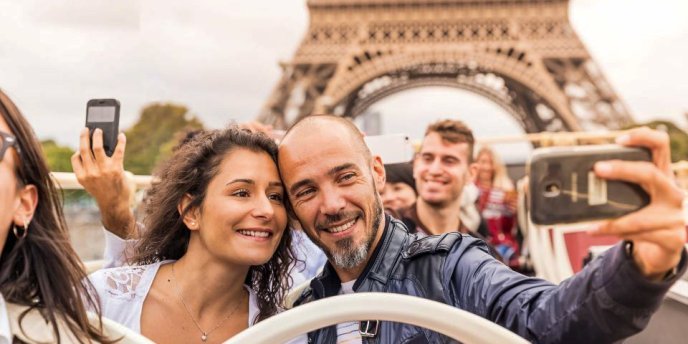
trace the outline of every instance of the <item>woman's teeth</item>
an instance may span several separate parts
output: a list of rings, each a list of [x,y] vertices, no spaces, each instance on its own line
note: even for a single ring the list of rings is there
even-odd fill
[[[239,230],[238,232],[243,235],[255,237],[265,238],[270,236],[270,234],[269,232],[257,231],[253,231]]]

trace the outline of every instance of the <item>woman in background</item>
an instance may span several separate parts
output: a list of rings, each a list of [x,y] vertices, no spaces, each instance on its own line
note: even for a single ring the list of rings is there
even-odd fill
[[[415,181],[413,175],[413,167],[411,163],[397,163],[395,164],[385,164],[386,181],[381,196],[384,208],[391,211],[395,214],[400,212],[413,205],[416,201],[417,197]]]
[[[501,256],[504,262],[513,268],[518,267],[519,245],[516,238],[516,193],[513,183],[508,176],[505,165],[499,158],[495,151],[487,146],[479,148],[473,168],[475,177],[474,182],[480,192],[476,204],[479,212],[487,224],[488,234],[487,238]]]

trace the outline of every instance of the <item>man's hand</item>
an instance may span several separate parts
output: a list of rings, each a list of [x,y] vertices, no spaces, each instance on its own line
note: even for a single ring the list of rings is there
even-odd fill
[[[649,194],[651,200],[649,205],[635,212],[614,220],[603,222],[591,233],[595,235],[615,235],[634,243],[633,258],[640,271],[649,279],[660,280],[679,263],[686,241],[686,225],[682,211],[683,193],[675,183],[671,165],[668,134],[646,128],[640,128],[632,130],[617,139],[617,143],[628,146],[644,146],[652,151],[653,163],[646,162],[612,161],[600,162],[595,165],[595,172],[600,178],[622,180],[638,184]]]
[[[92,195],[96,201],[101,212],[101,219],[105,228],[114,234],[125,239],[135,236],[135,218],[129,206],[130,199],[133,192],[127,182],[123,166],[123,162],[126,143],[126,138],[123,133],[119,133],[117,145],[111,158],[107,156],[103,147],[103,132],[99,129],[95,130],[93,136],[93,149],[90,148],[90,137],[88,128],[83,128],[80,134],[80,148],[71,158],[73,169],[78,181],[88,193]]]

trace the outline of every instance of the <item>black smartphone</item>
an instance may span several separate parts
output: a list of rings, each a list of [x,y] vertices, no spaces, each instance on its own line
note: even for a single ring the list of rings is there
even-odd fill
[[[531,218],[534,224],[543,225],[561,224],[615,218],[637,210],[649,204],[650,200],[649,196],[639,185],[623,181],[605,180],[597,177],[592,170],[597,161],[610,160],[652,161],[651,153],[648,149],[613,145],[592,146],[564,147],[552,147],[536,149],[531,156],[527,168],[529,179],[529,196]]]
[[[120,102],[115,99],[92,99],[87,102],[86,125],[89,129],[91,138],[91,145],[93,141],[93,132],[97,127],[103,131],[103,144],[106,155],[111,157],[117,144],[117,139],[119,127]]]

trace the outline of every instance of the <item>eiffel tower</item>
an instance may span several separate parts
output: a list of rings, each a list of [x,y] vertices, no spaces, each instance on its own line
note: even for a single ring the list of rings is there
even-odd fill
[[[287,128],[301,117],[316,113],[329,113],[354,118],[380,99],[400,91],[425,86],[448,86],[470,91],[492,100],[514,117],[526,132],[587,130],[604,128],[617,129],[633,122],[624,104],[614,91],[572,28],[568,18],[569,0],[307,0],[310,16],[310,25],[292,60],[281,64],[282,76],[260,113],[258,120],[278,128]]]

